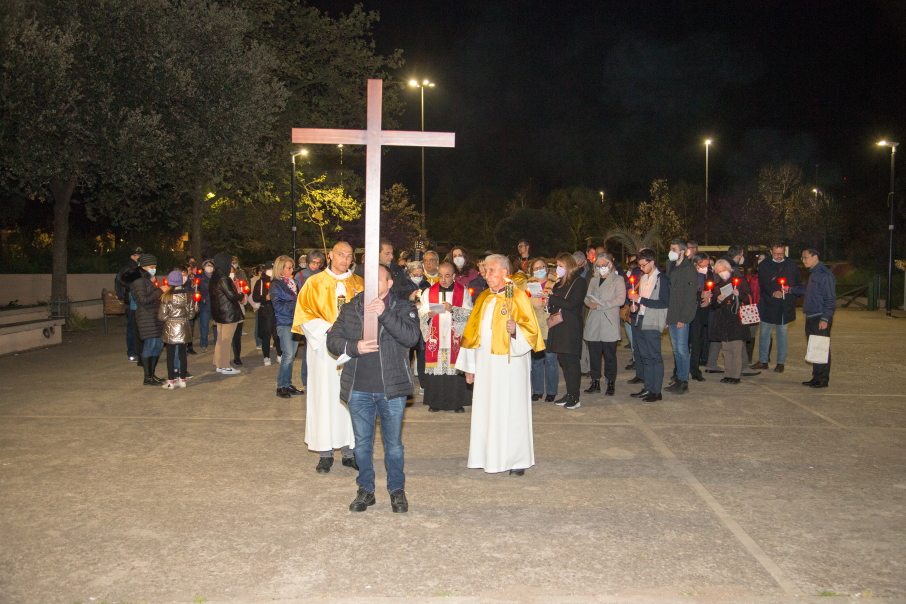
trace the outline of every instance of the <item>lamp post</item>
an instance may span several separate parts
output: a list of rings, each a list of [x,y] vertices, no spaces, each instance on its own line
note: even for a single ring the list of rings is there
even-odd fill
[[[425,210],[425,147],[421,147],[421,194],[422,216],[421,226],[423,233],[425,229],[425,219],[426,215]],[[421,97],[421,129],[424,133],[425,128],[424,109],[424,89],[427,87],[433,87],[436,85],[425,78],[420,84],[417,80],[413,79],[409,81],[409,85],[420,89]]]
[[[605,204],[604,191],[600,191],[599,193],[601,197],[601,202],[603,206],[604,202]]]
[[[295,153],[291,154],[292,165],[291,182],[291,192],[290,196],[291,200],[291,212],[292,220],[291,224],[292,238],[292,253],[293,263],[297,262],[297,235],[296,212],[296,196],[295,192],[296,172],[296,156],[301,155],[307,155],[308,151],[303,149]]]
[[[708,245],[708,234],[709,230],[708,217],[709,193],[709,149],[712,142],[711,138],[705,141],[706,150],[705,159],[705,244]]]
[[[887,316],[890,317],[893,305],[892,300],[893,260],[894,224],[894,203],[895,181],[895,156],[896,148],[900,143],[881,140],[877,145],[880,146],[888,146],[891,148],[890,165],[890,191],[888,195],[888,203],[890,207],[890,218],[888,227],[889,231],[889,248],[888,281],[886,311]]]

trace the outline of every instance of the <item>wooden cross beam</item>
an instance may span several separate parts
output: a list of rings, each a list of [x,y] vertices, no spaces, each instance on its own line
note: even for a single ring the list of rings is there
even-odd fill
[[[380,195],[381,145],[410,146],[455,147],[455,133],[411,131],[382,131],[382,79],[369,79],[367,89],[367,124],[365,130],[292,128],[292,142],[316,144],[366,144],[365,250],[365,305],[377,297],[377,279],[380,230]],[[377,316],[373,313],[366,313],[364,320],[363,340],[377,340]]]

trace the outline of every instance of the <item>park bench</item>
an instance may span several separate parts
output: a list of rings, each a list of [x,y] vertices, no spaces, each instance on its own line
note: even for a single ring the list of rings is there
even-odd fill
[[[104,332],[108,333],[108,315],[126,315],[126,308],[124,302],[118,298],[115,291],[104,288],[102,291],[103,317],[104,321]]]
[[[46,318],[0,325],[0,354],[9,354],[40,347],[62,343],[62,327],[65,323],[65,319],[59,318]]]

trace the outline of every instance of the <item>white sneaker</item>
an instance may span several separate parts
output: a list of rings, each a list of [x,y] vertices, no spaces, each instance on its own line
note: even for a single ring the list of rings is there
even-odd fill
[[[267,358],[264,358],[264,366],[271,366],[272,363],[270,358],[269,357],[265,357]]]
[[[221,373],[223,372],[223,369],[219,367],[215,367],[216,372]]]
[[[162,384],[162,388],[165,389],[172,390],[176,388],[175,380],[167,380]]]
[[[186,388],[187,386],[186,380],[184,379],[179,379],[179,387],[182,388]]]
[[[237,375],[241,373],[241,371],[237,369],[231,367],[229,368],[225,368],[220,370],[220,374],[221,373],[225,375]]]
[[[277,356],[277,362],[279,365],[282,361],[282,356]]]
[[[241,334],[242,336],[246,336],[249,334],[246,332],[242,332]]]
[[[257,347],[256,345],[256,350],[261,350],[262,348],[261,344],[260,346],[259,344]]]

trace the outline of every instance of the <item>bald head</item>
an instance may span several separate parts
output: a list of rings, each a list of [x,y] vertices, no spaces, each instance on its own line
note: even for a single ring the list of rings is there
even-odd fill
[[[329,254],[330,266],[333,273],[338,274],[346,273],[353,259],[353,248],[346,242],[337,242]]]

